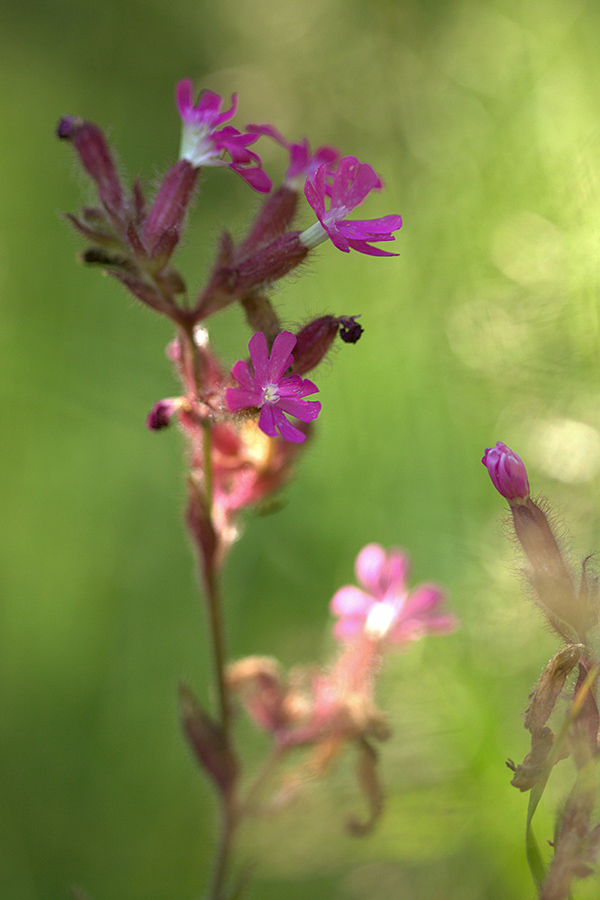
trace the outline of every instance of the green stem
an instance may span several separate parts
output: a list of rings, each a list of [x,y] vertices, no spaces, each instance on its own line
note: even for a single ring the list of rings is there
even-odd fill
[[[204,579],[210,623],[210,630],[213,652],[213,657],[218,696],[220,715],[220,722],[225,742],[229,744],[230,709],[228,699],[225,678],[226,657],[224,627],[222,611],[222,605],[217,575],[212,567],[204,566]]]

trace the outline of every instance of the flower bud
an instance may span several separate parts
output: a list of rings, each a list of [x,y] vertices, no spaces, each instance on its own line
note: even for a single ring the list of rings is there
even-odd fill
[[[503,497],[511,502],[528,499],[530,493],[530,489],[526,469],[520,457],[501,442],[497,442],[494,448],[486,449],[482,462],[486,467],[494,486]]]
[[[69,140],[74,146],[85,169],[95,182],[101,201],[115,223],[122,224],[126,203],[120,180],[112,154],[101,130],[93,124],[67,115],[60,120],[57,130],[57,136],[61,139]]]
[[[179,239],[182,225],[197,179],[197,170],[186,160],[180,160],[166,175],[150,210],[144,226],[143,235],[144,244],[152,257],[157,255],[164,246],[169,245],[169,250],[165,255],[168,259]]]
[[[238,296],[262,285],[271,283],[285,276],[300,264],[306,257],[309,251],[298,241],[298,232],[289,232],[278,237],[267,246],[239,261],[233,268],[230,273],[222,273],[227,282],[233,274],[234,278],[233,293]]]
[[[294,218],[298,201],[298,193],[284,185],[269,195],[266,199],[254,222],[251,230],[237,251],[239,257],[246,257],[252,252],[265,245],[284,233]]]
[[[182,726],[189,743],[197,758],[222,795],[229,793],[236,780],[238,768],[237,761],[231,749],[226,742],[221,728],[199,705],[190,689],[184,685],[180,685],[180,705]]]

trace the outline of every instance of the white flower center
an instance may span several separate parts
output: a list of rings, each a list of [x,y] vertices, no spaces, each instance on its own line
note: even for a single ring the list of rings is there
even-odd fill
[[[393,605],[380,601],[374,604],[366,619],[364,632],[373,639],[381,639],[385,637],[396,617],[397,611]]]
[[[278,385],[269,383],[263,387],[263,403],[275,403],[279,398]]]
[[[205,126],[196,126],[184,125],[182,135],[179,157],[181,159],[185,159],[195,167],[201,167],[202,165],[215,164],[214,159],[216,155],[214,145],[210,139],[211,131]]]

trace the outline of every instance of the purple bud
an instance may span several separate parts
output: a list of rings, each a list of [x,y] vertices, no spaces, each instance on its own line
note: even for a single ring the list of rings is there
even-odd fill
[[[80,160],[85,169],[95,182],[97,187],[99,196],[106,210],[116,224],[122,224],[125,212],[125,198],[114,160],[107,142],[101,130],[92,123],[67,116],[61,119],[57,128],[57,136],[61,139],[70,141],[79,155]]]
[[[505,499],[511,501],[528,499],[530,493],[530,489],[526,470],[521,458],[502,442],[498,442],[494,448],[486,449],[482,462],[486,467],[494,486]]]
[[[298,241],[298,232],[288,232],[276,238],[273,242],[254,253],[241,260],[229,271],[221,272],[226,281],[233,276],[234,280],[234,292],[237,296],[282,278],[303,262],[309,251]]]

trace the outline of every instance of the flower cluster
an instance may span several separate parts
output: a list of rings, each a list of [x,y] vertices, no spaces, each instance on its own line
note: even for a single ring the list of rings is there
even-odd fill
[[[99,204],[67,217],[89,244],[82,257],[87,264],[99,266],[122,283],[137,299],[174,321],[178,329],[177,350],[170,352],[183,386],[182,395],[160,400],[146,419],[149,429],[161,430],[177,419],[189,440],[197,490],[204,499],[200,505],[222,511],[224,533],[231,534],[232,509],[260,501],[269,490],[286,479],[296,450],[277,451],[281,443],[304,444],[322,404],[306,398],[319,390],[305,375],[320,363],[337,334],[347,343],[355,343],[363,331],[355,316],[320,316],[295,332],[284,330],[268,294],[272,285],[302,263],[315,246],[327,239],[344,252],[354,249],[370,255],[391,255],[372,244],[392,239],[402,220],[396,215],[373,220],[347,221],[349,213],[383,183],[370,166],[325,145],[312,150],[307,139],[289,141],[270,125],[249,125],[242,131],[230,124],[237,111],[237,95],[227,105],[221,96],[207,89],[195,100],[191,80],[185,79],[176,86],[176,101],[183,125],[179,159],[167,172],[151,201],[138,180],[129,191],[122,183],[111,148],[101,130],[91,122],[64,116],[58,127],[59,137],[70,142],[97,188]],[[184,277],[171,261],[181,238],[202,167],[231,168],[255,190],[267,195],[245,237],[237,245],[224,231],[206,285],[191,297]],[[233,302],[241,306],[253,334],[248,344],[249,360],[240,359],[231,370],[214,356],[204,327],[207,319]],[[274,190],[254,145],[263,138],[274,139],[288,154],[289,162],[282,185]],[[303,231],[292,230],[302,189],[318,221]],[[206,429],[211,430],[213,460],[206,457]],[[269,459],[270,476],[264,478],[263,459]]]
[[[194,754],[218,792],[224,825],[212,897],[223,898],[230,839],[252,804],[240,798],[240,763],[231,730],[232,695],[237,695],[259,727],[273,735],[273,759],[279,760],[291,747],[309,747],[309,773],[318,774],[346,741],[353,741],[359,752],[359,780],[370,808],[367,821],[350,823],[355,834],[369,830],[382,809],[382,795],[375,768],[376,754],[370,742],[387,738],[390,729],[374,702],[375,678],[387,647],[402,646],[428,633],[444,633],[454,628],[454,618],[440,610],[444,599],[438,587],[424,584],[411,594],[404,583],[409,564],[403,553],[371,544],[361,550],[355,566],[361,588],[345,586],[332,597],[331,610],[338,620],[334,632],[342,647],[331,667],[283,676],[276,661],[255,656],[226,668],[220,577],[227,553],[238,535],[241,511],[267,503],[292,474],[298,454],[307,446],[321,408],[316,384],[307,377],[326,356],[338,334],[344,344],[356,344],[363,331],[358,315],[321,315],[292,330],[284,328],[269,294],[276,283],[303,263],[315,247],[327,240],[344,253],[354,250],[370,256],[396,256],[377,245],[391,242],[403,222],[398,214],[374,219],[349,219],[350,214],[383,184],[372,167],[327,145],[312,150],[307,138],[290,142],[271,125],[249,125],[241,131],[230,123],[237,111],[237,95],[228,103],[208,89],[195,99],[191,80],[183,80],[176,86],[176,101],[183,125],[179,156],[150,198],[138,180],[129,188],[123,184],[111,149],[102,131],[91,122],[67,116],[58,125],[58,136],[71,144],[96,187],[98,203],[66,218],[87,241],[83,262],[102,268],[145,305],[170,319],[177,331],[166,351],[181,385],[180,393],[155,402],[145,422],[154,433],[176,422],[184,435],[188,456],[186,525],[197,555],[199,577],[206,600],[208,631],[212,644],[219,719],[206,712],[185,685],[180,692],[182,725]],[[223,231],[204,287],[192,292],[173,262],[199,182],[199,171],[208,167],[232,170],[265,197],[240,241]],[[243,313],[252,335],[233,368],[220,359],[211,346],[206,320],[235,303]],[[289,155],[283,183],[274,189],[255,147],[262,138],[274,139]],[[293,226],[303,196],[316,221],[300,231]]]

